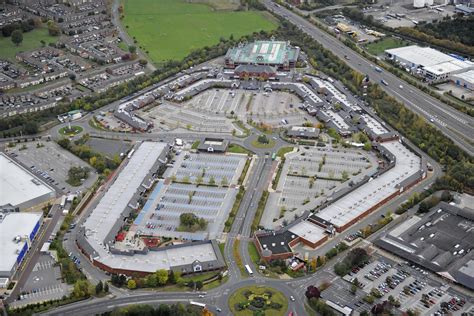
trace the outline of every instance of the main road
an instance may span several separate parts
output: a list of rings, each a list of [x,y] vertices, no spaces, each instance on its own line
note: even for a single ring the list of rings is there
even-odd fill
[[[269,11],[284,18],[299,28],[337,56],[344,60],[352,68],[362,73],[367,74],[372,81],[378,82],[385,81],[388,85],[380,85],[388,94],[404,104],[413,111],[425,118],[450,138],[460,147],[472,156],[474,152],[474,119],[468,115],[460,112],[427,94],[387,71],[379,72],[375,71],[376,65],[363,57],[332,36],[317,27],[304,18],[289,10],[282,6],[277,6],[270,0],[263,1]]]

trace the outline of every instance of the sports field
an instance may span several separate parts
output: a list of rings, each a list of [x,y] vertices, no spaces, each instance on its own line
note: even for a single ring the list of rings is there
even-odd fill
[[[125,26],[130,36],[138,41],[138,46],[144,49],[156,64],[170,59],[179,60],[189,54],[192,50],[206,46],[216,45],[221,37],[229,38],[231,34],[236,38],[263,30],[271,30],[277,27],[277,23],[266,13],[251,11],[244,12],[230,11],[213,11],[210,5],[187,3],[183,0],[123,0],[124,8],[124,18],[122,22]]]

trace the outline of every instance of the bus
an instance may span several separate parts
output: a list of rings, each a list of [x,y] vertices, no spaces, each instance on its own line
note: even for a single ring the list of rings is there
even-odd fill
[[[130,159],[131,159],[132,156],[135,151],[135,149],[133,149],[128,153],[127,158]]]
[[[245,269],[247,270],[248,274],[252,276],[253,275],[253,271],[251,269],[249,265],[245,265]]]
[[[198,306],[204,308],[206,307],[206,304],[193,301],[188,302],[190,303],[190,305]]]
[[[275,160],[276,159],[276,155],[275,151],[272,155],[272,160]]]

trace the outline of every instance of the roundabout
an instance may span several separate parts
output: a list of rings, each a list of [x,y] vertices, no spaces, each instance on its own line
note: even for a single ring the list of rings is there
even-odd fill
[[[233,315],[249,316],[254,315],[262,316],[267,315],[285,315],[288,308],[288,301],[283,293],[273,288],[265,286],[247,286],[238,289],[231,295],[228,302],[230,310]]]
[[[73,125],[71,126],[65,126],[59,129],[58,132],[60,135],[65,136],[71,137],[80,134],[83,130],[83,128],[79,126]]]

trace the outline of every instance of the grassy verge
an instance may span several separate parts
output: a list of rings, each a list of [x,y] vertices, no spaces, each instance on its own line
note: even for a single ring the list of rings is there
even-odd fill
[[[252,152],[245,148],[237,144],[232,143],[228,146],[227,151],[227,152],[231,153],[246,154],[252,154]]]
[[[236,216],[244,195],[245,194],[245,190],[243,186],[239,187],[239,191],[236,196],[236,199],[226,222],[225,223],[224,232],[229,232],[232,226]]]
[[[225,260],[225,243],[219,243],[218,245],[219,247],[219,251],[220,249],[221,254]]]
[[[254,232],[258,227],[265,208],[266,203],[269,195],[269,192],[267,191],[263,191],[262,195],[258,204],[257,210],[251,227],[252,232]]]
[[[241,185],[245,179],[247,173],[251,163],[251,159],[247,159],[246,163],[245,164],[241,174],[238,180],[238,184]]]
[[[292,151],[294,147],[290,146],[286,147],[283,147],[278,150],[276,155],[281,158],[283,158],[285,154],[286,154]]]
[[[272,189],[275,190],[277,189],[278,183],[281,176],[282,170],[283,170],[283,166],[285,162],[284,157],[281,162],[279,164],[277,170],[277,172],[272,182]]]
[[[242,121],[238,120],[234,121],[233,120],[233,125],[234,124],[245,134],[241,135],[235,135],[236,137],[245,138],[249,136],[250,132],[250,130],[246,127]]]
[[[201,141],[197,140],[194,142],[193,143],[191,147],[191,149],[196,150],[200,144],[200,142]]]
[[[260,256],[254,243],[253,242],[249,242],[248,245],[248,249],[249,255],[252,261],[255,265],[259,265],[260,263]]]
[[[242,259],[240,255],[240,251],[239,248],[240,244],[240,240],[236,239],[234,242],[233,247],[233,256],[242,276],[246,278],[246,274],[244,266],[242,262]]]

